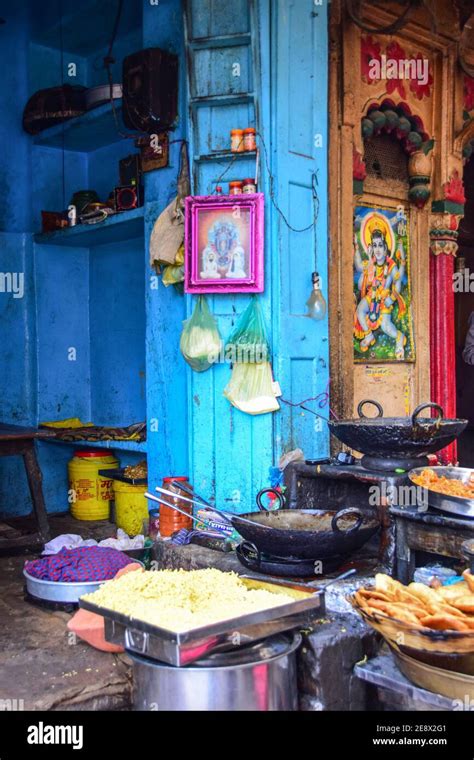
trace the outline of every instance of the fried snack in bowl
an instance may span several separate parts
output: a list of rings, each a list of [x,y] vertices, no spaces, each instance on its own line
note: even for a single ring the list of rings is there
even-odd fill
[[[474,653],[474,594],[471,590],[465,572],[463,581],[452,586],[434,589],[419,583],[410,583],[407,587],[385,574],[376,574],[374,587],[362,588],[349,597],[349,601],[367,623],[381,634],[392,646],[409,648],[413,651],[418,651],[449,654],[461,654]],[[474,581],[474,577],[468,573],[469,579]]]
[[[449,496],[468,499],[474,499],[474,481],[472,477],[468,483],[464,483],[462,480],[438,475],[432,468],[426,468],[421,473],[412,476],[412,480],[417,486]]]
[[[463,574],[463,578],[464,578],[466,582],[470,592],[474,594],[474,575],[472,574],[467,570],[465,570]]]

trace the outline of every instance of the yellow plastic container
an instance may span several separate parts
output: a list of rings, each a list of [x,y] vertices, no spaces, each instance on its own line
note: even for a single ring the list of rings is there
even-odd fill
[[[71,513],[75,519],[89,521],[110,519],[110,502],[114,498],[113,487],[113,481],[99,475],[99,470],[108,469],[115,469],[120,465],[113,455],[97,450],[89,450],[85,451],[76,451],[68,464],[69,487],[73,497],[71,504]]]
[[[149,518],[148,504],[144,495],[147,491],[147,487],[143,485],[135,485],[116,480],[113,485],[115,496],[115,519],[117,527],[123,529],[128,535],[133,536],[143,533],[143,521]]]

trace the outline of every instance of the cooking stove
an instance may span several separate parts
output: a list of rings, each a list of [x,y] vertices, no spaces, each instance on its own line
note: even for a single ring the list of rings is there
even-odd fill
[[[248,541],[244,541],[236,548],[236,554],[242,565],[250,571],[278,577],[295,578],[310,580],[319,579],[337,570],[346,561],[345,557],[337,556],[321,560],[311,559],[302,559],[294,557],[280,557],[260,552],[255,545]]]
[[[364,513],[378,511],[381,522],[381,529],[354,557],[361,555],[375,557],[389,573],[395,571],[395,536],[394,527],[389,512],[390,494],[393,490],[410,484],[406,471],[399,467],[400,471],[372,469],[362,466],[360,459],[351,457],[351,464],[341,463],[336,459],[309,463],[300,463],[289,465],[284,473],[287,490],[287,507],[291,509],[337,509],[354,507],[359,509]]]
[[[353,464],[340,463],[336,460],[288,465],[285,471],[285,484],[287,488],[287,507],[294,509],[337,509],[345,507],[357,507],[363,512],[378,510],[381,521],[381,530],[353,558],[357,558],[360,553],[376,557],[387,572],[405,584],[411,581],[416,566],[442,558],[461,561],[464,567],[468,565],[462,547],[463,542],[474,539],[474,520],[436,511],[433,507],[423,511],[415,504],[394,498],[393,494],[402,495],[411,493],[403,487],[411,487],[407,469],[400,467],[402,461],[396,459],[397,468],[393,470],[367,469],[367,459],[362,466],[361,459],[353,458]]]

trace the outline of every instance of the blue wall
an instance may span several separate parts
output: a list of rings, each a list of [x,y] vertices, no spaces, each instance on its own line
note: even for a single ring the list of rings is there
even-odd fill
[[[324,392],[328,378],[327,322],[316,324],[302,317],[311,287],[311,272],[318,268],[326,286],[327,246],[327,8],[318,6],[316,17],[312,0],[190,0],[189,38],[244,34],[244,42],[206,51],[199,47],[186,58],[181,0],[161,0],[157,6],[145,0],[127,0],[115,48],[114,79],[121,79],[121,58],[139,47],[160,46],[180,55],[180,91],[178,127],[170,135],[170,167],[146,175],[143,231],[120,242],[69,247],[33,242],[33,233],[41,229],[40,210],[62,210],[75,190],[92,187],[104,198],[118,182],[118,159],[136,150],[132,140],[121,139],[110,123],[96,133],[102,147],[53,144],[44,145],[24,133],[20,124],[24,104],[35,90],[65,81],[89,86],[106,81],[102,66],[116,6],[115,0],[63,0],[62,32],[55,2],[22,1],[14,5],[0,0],[0,14],[8,20],[0,31],[0,137],[9,148],[0,155],[0,178],[9,191],[0,196],[0,271],[24,272],[26,292],[21,300],[0,292],[0,362],[1,382],[0,419],[25,424],[77,415],[100,424],[129,424],[147,418],[150,485],[153,489],[165,474],[189,475],[200,493],[240,512],[253,507],[254,493],[268,482],[268,469],[283,452],[300,445],[309,457],[327,453],[328,435],[312,417],[283,405],[280,413],[250,418],[232,407],[221,394],[230,377],[230,367],[222,364],[202,374],[193,373],[178,352],[182,323],[194,308],[194,300],[164,286],[149,265],[148,239],[157,217],[175,195],[181,138],[189,138],[194,194],[208,194],[228,161],[194,163],[192,157],[227,149],[230,128],[256,124],[263,135],[280,207],[296,228],[312,221],[312,175],[318,178],[319,214],[316,228],[304,233],[289,232],[269,200],[269,177],[263,168],[259,188],[266,193],[265,292],[261,298],[272,342],[274,373],[286,398],[295,403]],[[66,464],[75,447],[58,444],[39,445],[48,510],[65,510]],[[19,515],[30,509],[27,491],[19,465],[0,460],[0,503]],[[208,298],[225,339],[248,302],[248,296]],[[244,95],[242,100],[198,108],[190,120],[189,96]],[[253,175],[255,161],[247,159],[234,168],[235,178]],[[119,452],[122,464],[144,457],[140,452]],[[66,79],[70,62],[77,65],[77,77]],[[242,65],[240,78],[230,74],[236,60]],[[322,148],[315,148],[314,133],[322,134]],[[186,59],[191,63],[191,79],[186,78]],[[65,54],[58,53],[62,37]]]

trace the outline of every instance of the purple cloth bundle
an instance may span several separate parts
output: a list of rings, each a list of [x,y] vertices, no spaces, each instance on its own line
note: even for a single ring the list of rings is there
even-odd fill
[[[116,549],[93,546],[69,549],[63,548],[57,554],[30,561],[25,564],[26,571],[32,576],[42,580],[58,582],[76,582],[99,581],[112,579],[120,569],[135,561]]]

